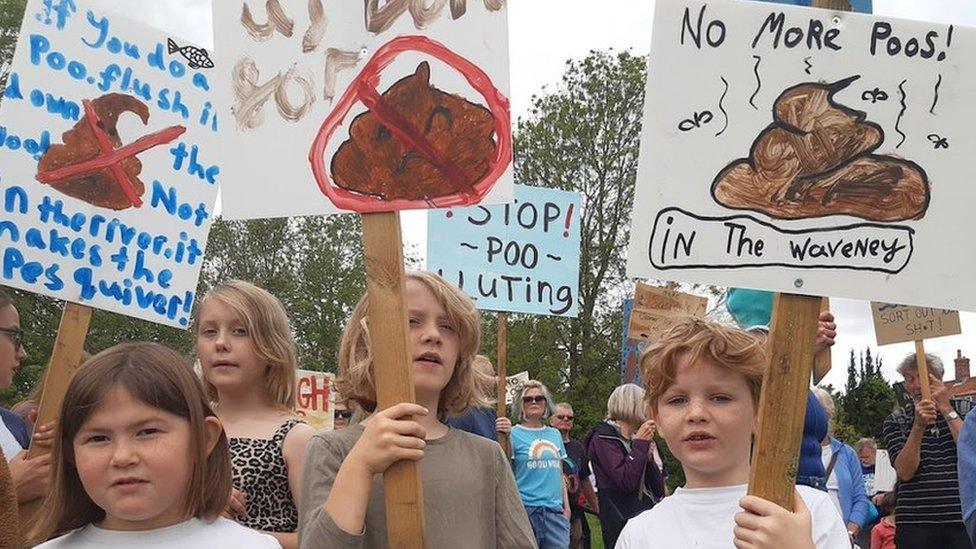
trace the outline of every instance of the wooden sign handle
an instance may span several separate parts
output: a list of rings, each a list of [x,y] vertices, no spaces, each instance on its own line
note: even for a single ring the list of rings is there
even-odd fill
[[[409,347],[407,310],[405,302],[405,282],[399,214],[395,212],[362,214],[363,236],[368,306],[368,320],[370,331],[370,348],[373,360],[378,411],[399,403],[416,401],[411,368],[411,351]],[[392,464],[384,474],[386,516],[389,546],[396,549],[424,549],[424,515],[420,462],[404,460]]]
[[[929,369],[928,369],[923,340],[916,340],[915,342],[917,369],[923,399],[931,400],[932,394],[929,379]]]
[[[497,319],[498,327],[497,332],[498,336],[497,347],[497,368],[498,384],[497,386],[498,398],[496,406],[497,417],[503,417],[507,416],[507,408],[506,404],[507,388],[507,313],[503,312],[497,312]],[[503,433],[498,433],[498,441],[507,457],[511,455],[511,450],[510,441],[508,435]]]
[[[792,511],[798,459],[806,408],[821,298],[781,293],[775,294],[768,352],[769,358],[760,399],[758,421],[749,481],[748,493],[771,501]]]
[[[831,354],[831,348],[828,347],[815,355],[813,367],[813,383],[818,384],[826,375],[832,367]],[[820,312],[829,311],[830,306],[828,297],[822,297]]]
[[[71,380],[81,363],[92,313],[92,308],[66,301],[62,314],[58,331],[47,368],[36,420],[34,424],[35,428],[57,420],[60,415],[61,407],[66,390]],[[43,497],[20,506],[20,521],[24,531],[29,531],[42,502]],[[27,456],[29,460],[50,453],[50,448],[31,444]]]

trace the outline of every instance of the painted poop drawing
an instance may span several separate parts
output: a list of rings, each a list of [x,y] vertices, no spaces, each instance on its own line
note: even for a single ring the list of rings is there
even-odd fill
[[[40,158],[36,179],[62,193],[95,206],[118,210],[141,206],[145,185],[139,178],[143,165],[136,155],[149,149],[172,141],[185,132],[185,126],[175,126],[144,136],[124,147],[117,129],[118,118],[125,112],[135,113],[147,125],[151,114],[146,104],[131,95],[111,93],[92,100],[83,100],[84,116],[68,131],[62,134],[63,144],[53,144]]]
[[[833,96],[860,77],[853,76],[832,84],[802,83],[787,89],[778,97],[773,106],[773,123],[764,129],[752,144],[748,158],[737,159],[723,169],[714,180],[711,191],[716,202],[728,208],[757,211],[778,219],[798,219],[840,215],[848,215],[871,221],[892,222],[923,218],[930,201],[930,187],[925,171],[913,162],[888,155],[873,154],[884,141],[884,132],[879,125],[866,120],[866,114],[837,103]]]
[[[373,108],[357,116],[350,125],[350,138],[341,144],[331,161],[331,169],[336,185],[352,192],[379,197],[384,200],[426,200],[454,194],[474,194],[473,185],[488,173],[496,149],[492,114],[487,108],[456,95],[443,92],[430,84],[430,67],[426,61],[419,63],[415,72],[392,85]],[[407,131],[399,138],[391,132],[391,124]]]
[[[478,203],[504,174],[511,161],[511,131],[509,103],[482,69],[439,43],[423,36],[399,36],[379,48],[347,89],[316,135],[309,154],[313,175],[321,191],[336,207],[362,213],[422,208],[464,206]],[[403,52],[418,52],[436,59],[462,76],[480,97],[474,101],[441,90],[433,83],[430,65],[426,60],[405,70],[403,65],[389,66]],[[360,102],[368,109],[355,117],[349,125],[348,136],[327,159],[326,148],[356,102]],[[381,74],[388,69],[409,72],[381,92],[379,87]]]

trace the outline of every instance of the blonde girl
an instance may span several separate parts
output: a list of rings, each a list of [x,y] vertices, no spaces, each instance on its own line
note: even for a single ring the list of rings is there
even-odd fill
[[[310,446],[303,484],[300,533],[303,547],[388,547],[382,474],[393,462],[404,459],[420,461],[424,495],[425,539],[427,548],[527,548],[536,546],[509,465],[497,443],[447,426],[444,417],[487,403],[472,366],[480,341],[480,318],[470,299],[434,273],[407,273],[405,298],[409,319],[409,345],[416,403],[402,403],[377,411],[376,388],[368,340],[385,336],[369,331],[366,295],[358,302],[344,330],[340,346],[338,390],[370,414],[363,422],[340,431],[315,435]]]
[[[296,384],[296,352],[286,313],[279,300],[265,290],[247,282],[231,280],[213,288],[201,301],[195,325],[197,350],[207,390],[228,437],[233,468],[233,489],[227,514],[244,525],[272,535],[287,549],[297,548],[298,502],[306,447],[315,430],[301,421],[294,412]]]
[[[186,361],[176,352],[154,343],[131,343],[109,348],[83,364],[68,386],[58,422],[53,447],[53,484],[31,535],[34,544],[61,535],[39,546],[46,549],[66,547],[81,549],[112,547],[178,546],[182,549],[229,547],[239,549],[280,547],[274,538],[254,532],[220,516],[226,504],[231,482],[227,440],[202,388]]]

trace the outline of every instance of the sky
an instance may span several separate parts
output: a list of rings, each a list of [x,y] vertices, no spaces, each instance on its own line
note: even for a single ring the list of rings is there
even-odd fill
[[[629,49],[637,55],[649,52],[654,0],[510,0],[508,4],[511,69],[511,97],[514,117],[527,113],[532,95],[557,89],[567,59],[581,59],[594,49]],[[839,333],[832,357],[834,366],[823,382],[841,389],[844,385],[850,349],[862,350],[869,345],[883,358],[885,376],[891,381],[900,380],[894,369],[903,357],[915,351],[912,342],[876,348],[869,303],[861,301],[833,299],[830,306],[837,319]],[[156,0],[152,2],[138,2],[139,10],[129,15],[207,47],[212,47],[210,0]],[[976,27],[976,13],[971,0],[874,0],[874,12],[881,15]],[[976,360],[976,313],[962,313],[963,335],[926,340],[926,350],[941,357],[946,364],[947,380],[952,378],[952,361],[958,349]],[[426,213],[408,212],[403,215],[404,241],[424,253],[426,249]],[[95,4],[119,10],[135,5],[129,0],[90,0]]]

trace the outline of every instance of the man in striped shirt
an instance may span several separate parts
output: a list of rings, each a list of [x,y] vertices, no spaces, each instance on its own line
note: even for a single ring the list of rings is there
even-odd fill
[[[973,549],[962,521],[958,476],[956,444],[963,422],[951,403],[945,387],[941,381],[944,371],[942,361],[936,356],[926,354],[932,398],[923,400],[915,355],[911,354],[904,359],[897,370],[904,377],[906,390],[912,397],[913,401],[891,415],[884,421],[883,434],[891,461],[898,475],[896,517],[896,546],[900,549],[958,549]]]

